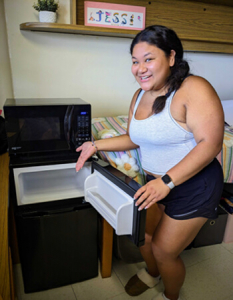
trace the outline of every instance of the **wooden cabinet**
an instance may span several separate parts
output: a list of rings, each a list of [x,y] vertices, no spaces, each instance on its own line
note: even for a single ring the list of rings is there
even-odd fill
[[[185,50],[206,52],[233,53],[233,4],[232,0],[200,0],[196,1],[180,0],[156,0],[152,1],[138,0],[127,0],[128,5],[146,6],[146,26],[157,24],[163,25],[171,28],[175,30],[181,39]],[[84,0],[71,0],[71,8],[72,24],[38,23],[40,22],[30,23],[24,23],[20,25],[20,30],[44,31],[51,32],[108,36],[126,38],[133,38],[138,31],[132,30],[125,30],[119,29],[84,26]],[[102,2],[126,4],[124,0],[100,0]]]
[[[15,299],[14,292],[13,275],[11,255],[9,246],[8,233],[8,202],[9,180],[9,158],[8,153],[4,153],[6,154],[0,155],[0,299],[7,300],[11,300]]]

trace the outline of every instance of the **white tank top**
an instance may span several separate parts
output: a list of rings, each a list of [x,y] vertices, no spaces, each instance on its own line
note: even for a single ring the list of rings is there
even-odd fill
[[[141,90],[136,101],[130,125],[129,132],[130,137],[133,142],[140,147],[142,162],[142,166],[145,171],[155,174],[162,175],[165,173],[179,162],[196,146],[196,142],[192,133],[186,130],[178,124],[172,116],[170,111],[170,107],[175,91],[167,98],[164,109],[159,113],[142,120],[135,120],[135,113],[142,97],[145,91]]]

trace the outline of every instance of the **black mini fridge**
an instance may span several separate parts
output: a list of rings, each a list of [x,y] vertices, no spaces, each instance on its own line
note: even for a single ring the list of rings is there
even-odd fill
[[[82,203],[82,199],[73,199],[71,203],[62,201],[45,206],[32,207],[28,210],[16,213],[16,223],[18,235],[18,241],[25,291],[25,293],[29,293],[57,287],[74,283],[92,278],[98,275],[97,238],[97,212],[87,203]]]
[[[133,197],[138,187],[137,183],[105,162],[100,161],[88,161],[80,171],[76,173],[75,168],[75,163],[68,163],[31,165],[14,165],[11,174],[15,190],[15,214],[19,248],[25,291],[27,293],[34,292],[70,284],[92,278],[98,275],[98,217],[99,213],[114,228],[117,235],[126,235],[137,246],[144,245],[145,231],[146,210],[138,211]]]

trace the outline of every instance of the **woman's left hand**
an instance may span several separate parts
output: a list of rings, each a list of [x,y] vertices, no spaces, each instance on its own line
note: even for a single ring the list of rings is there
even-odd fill
[[[147,209],[154,204],[159,201],[166,197],[169,193],[170,192],[170,188],[163,182],[161,178],[157,178],[157,179],[152,180],[143,186],[135,193],[134,198],[138,200],[136,202],[135,205],[140,207],[138,210]]]

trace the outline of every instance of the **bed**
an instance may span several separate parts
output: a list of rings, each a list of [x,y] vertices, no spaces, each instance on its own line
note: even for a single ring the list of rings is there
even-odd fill
[[[224,139],[222,149],[220,153],[219,153],[217,157],[222,166],[224,175],[224,182],[227,183],[233,183],[233,153],[232,149],[233,143],[233,100],[226,100],[221,102],[224,110],[225,118],[225,124]]]
[[[224,239],[225,242],[233,242],[233,234],[231,234],[233,228],[233,224],[232,220],[233,216],[233,176],[233,100],[227,100],[222,102],[225,116],[225,124],[224,139],[222,149],[220,153],[219,153],[217,157],[221,164],[223,169],[224,177],[224,189],[220,203],[220,206],[224,209],[229,213]]]

